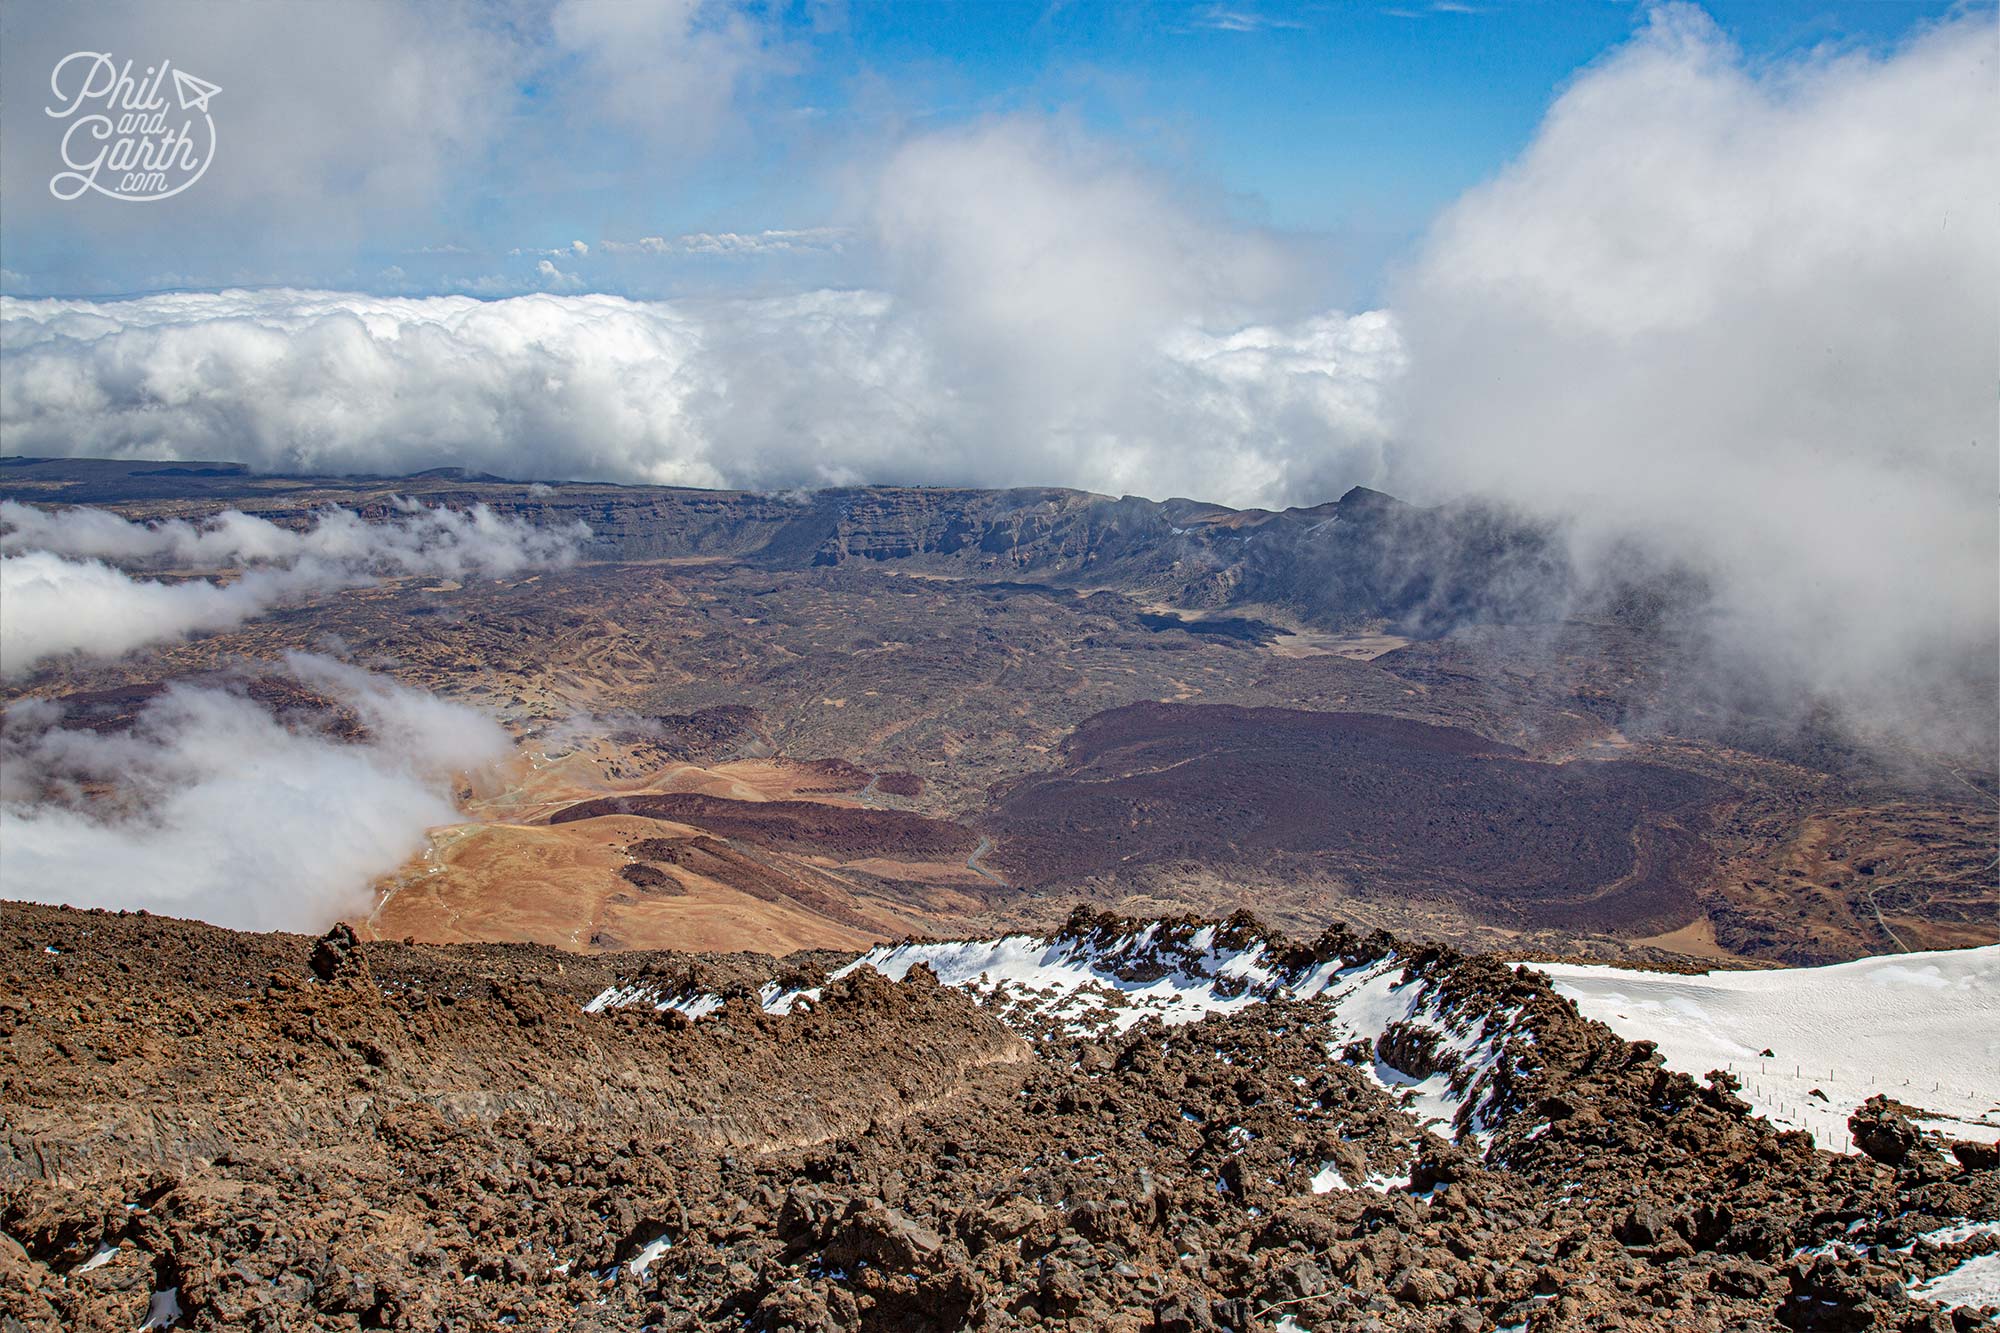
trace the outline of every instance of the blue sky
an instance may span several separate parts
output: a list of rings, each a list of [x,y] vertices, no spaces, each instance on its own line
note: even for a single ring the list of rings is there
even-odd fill
[[[911,81],[935,99],[922,110],[941,119],[1020,109],[1078,111],[1096,130],[1129,138],[1162,157],[1182,159],[1239,198],[1243,210],[1282,228],[1329,231],[1358,227],[1408,233],[1474,182],[1491,175],[1528,140],[1553,95],[1575,71],[1629,37],[1642,12],[1638,6],[1611,3],[1446,5],[1284,4],[1145,5],[1132,10],[1093,4],[855,5],[846,32],[829,41],[826,67],[805,82],[809,96],[835,107],[851,100],[845,73],[858,66]],[[1941,3],[1783,4],[1766,2],[1703,6],[1754,60],[1828,43],[1844,48],[1882,44],[1953,8]]]
[[[618,260],[601,242],[840,226],[859,179],[899,140],[999,117],[1046,117],[1151,167],[1206,209],[1286,236],[1312,253],[1328,299],[1366,305],[1441,207],[1502,168],[1531,138],[1550,101],[1575,74],[1629,38],[1645,12],[1627,4],[1411,3],[1402,4],[867,3],[695,8],[642,37],[579,38],[557,9],[469,10],[460,22],[373,5],[377,30],[313,35],[295,7],[9,7],[5,14],[8,214],[0,223],[0,264],[13,294],[110,292],[278,283],[414,293],[460,290],[487,296],[553,286],[652,295],[868,282],[866,257],[816,244],[728,257],[682,253]],[[102,48],[170,59],[221,84],[215,171],[185,198],[143,209],[92,197],[59,206],[46,197],[54,131],[36,118],[51,61],[68,50]],[[1705,6],[1752,66],[1814,50],[1878,50],[1955,11],[1944,3],[1722,3]],[[454,113],[406,92],[382,49],[422,53],[439,101],[473,109],[466,125],[440,131]],[[582,240],[593,253],[542,256]],[[610,5],[621,23],[643,6]]]

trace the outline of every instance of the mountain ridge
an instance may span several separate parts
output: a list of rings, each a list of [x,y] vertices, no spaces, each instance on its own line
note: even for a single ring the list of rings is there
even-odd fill
[[[0,468],[0,497],[33,503],[105,505],[135,518],[197,517],[231,507],[286,525],[304,525],[318,508],[337,503],[375,517],[395,495],[458,508],[478,503],[552,527],[580,520],[592,528],[587,558],[630,561],[730,558],[774,569],[828,568],[855,562],[894,563],[929,573],[1035,580],[1079,590],[1105,585],[1195,612],[1254,605],[1279,608],[1311,626],[1336,629],[1384,619],[1413,634],[1435,635],[1457,624],[1554,614],[1573,591],[1551,528],[1477,504],[1421,508],[1359,485],[1318,506],[1247,510],[1181,498],[1158,501],[1052,487],[982,488],[897,486],[835,487],[799,494],[594,483],[522,483],[440,469],[405,477],[253,476],[236,463],[188,464],[168,470],[116,461],[14,458]]]

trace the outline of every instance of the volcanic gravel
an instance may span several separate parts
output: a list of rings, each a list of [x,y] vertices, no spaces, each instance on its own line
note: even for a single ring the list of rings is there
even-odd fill
[[[1884,1158],[1832,1155],[1749,1116],[1724,1076],[1700,1084],[1576,1014],[1534,974],[1436,948],[1393,955],[1461,1011],[1520,1014],[1496,1135],[1453,1143],[1419,1126],[1370,1073],[1375,1061],[1422,1063],[1421,1033],[1386,1034],[1375,1049],[1329,1051],[1323,1009],[1285,997],[1176,1027],[1149,1021],[1103,1039],[1023,1035],[919,967],[897,984],[866,968],[828,984],[837,955],[581,958],[535,947],[358,945],[344,927],[323,938],[243,935],[168,919],[10,905],[0,964],[0,1232],[0,1317],[6,1329],[134,1329],[171,1294],[182,1329],[999,1329],[1240,1330],[1973,1329],[1981,1317],[1916,1301],[1907,1287],[2000,1246],[2000,1236],[1966,1227],[1942,1245],[1917,1238],[1964,1221],[2000,1217],[2000,1178],[1991,1153],[1953,1155],[1878,1102],[1857,1116],[1856,1139]],[[719,998],[700,1019],[644,1003],[586,1013],[585,1004],[612,984]],[[1386,958],[1396,945],[1341,932],[1269,949],[1293,958]],[[764,1012],[757,986],[820,987],[786,1017]],[[1128,924],[1079,917],[1072,931],[1112,933]]]

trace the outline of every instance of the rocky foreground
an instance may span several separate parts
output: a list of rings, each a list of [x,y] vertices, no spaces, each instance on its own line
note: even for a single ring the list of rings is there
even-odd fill
[[[578,956],[530,946],[431,947],[236,933],[168,919],[7,904],[0,936],[0,1328],[13,1329],[957,1329],[1667,1329],[1958,1330],[1992,1326],[1993,1311],[1962,1302],[1966,1274],[2000,1262],[2000,1167],[1991,1146],[1926,1139],[1884,1100],[1854,1116],[1858,1155],[1834,1155],[1752,1117],[1725,1075],[1698,1084],[1575,1012],[1540,976],[1495,961],[1335,930],[1307,944],[1273,939],[1252,921],[1136,923],[1082,915],[1035,948],[935,945],[851,956]]]

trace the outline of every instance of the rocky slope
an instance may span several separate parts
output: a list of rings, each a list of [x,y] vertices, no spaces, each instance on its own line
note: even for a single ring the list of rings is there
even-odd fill
[[[1983,1316],[1922,1298],[1959,1299],[2000,1245],[2000,1171],[1989,1148],[1926,1139],[1884,1101],[1856,1114],[1855,1139],[1876,1156],[1830,1154],[1750,1116],[1725,1077],[1694,1081],[1577,1013],[1538,976],[1492,960],[1333,930],[1307,943],[1274,938],[1249,919],[1140,923],[1080,914],[1055,937],[886,946],[867,955],[567,955],[531,946],[422,947],[234,933],[157,918],[8,905],[0,974],[0,1098],[8,1151],[0,1163],[0,1315],[10,1328],[375,1328],[1130,1329],[1974,1329]]]

